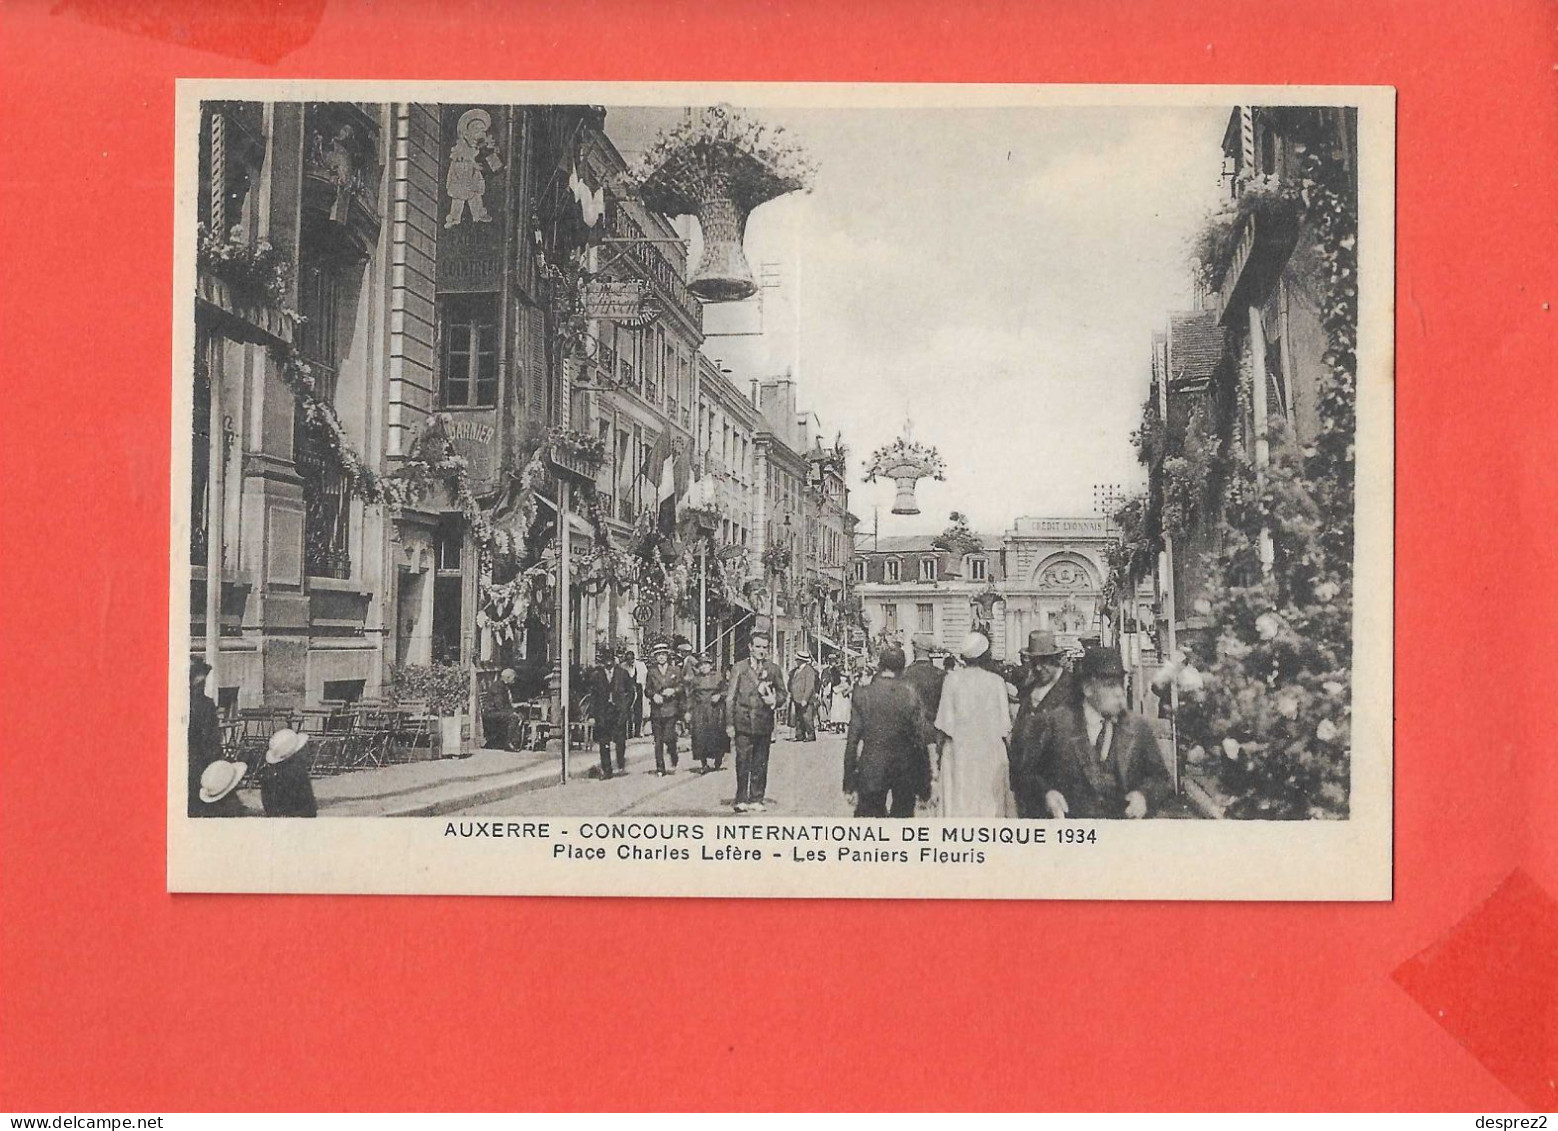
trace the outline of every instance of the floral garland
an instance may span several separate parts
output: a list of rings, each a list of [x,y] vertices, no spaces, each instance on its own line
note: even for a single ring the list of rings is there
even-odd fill
[[[604,462],[607,454],[604,440],[593,434],[555,426],[547,432],[545,443],[548,452],[555,457],[562,456],[562,462],[577,462],[597,471]]]
[[[787,138],[783,127],[766,126],[731,106],[710,106],[657,136],[629,173],[646,207],[672,216],[696,213],[711,193],[729,197],[744,213],[789,192],[810,190],[816,170],[802,148]]]
[[[865,464],[865,482],[872,482],[881,477],[892,478],[894,471],[905,468],[915,471],[918,477],[945,481],[945,464],[936,448],[900,437],[891,443],[876,450]]]
[[[777,543],[766,548],[761,555],[761,563],[769,573],[782,573],[790,568],[793,560],[793,556],[789,548]]]
[[[264,301],[279,310],[284,309],[290,286],[292,267],[288,257],[263,238],[251,246],[244,240],[241,226],[235,225],[224,235],[211,229],[203,222],[197,225],[197,268],[225,281],[244,295]]]

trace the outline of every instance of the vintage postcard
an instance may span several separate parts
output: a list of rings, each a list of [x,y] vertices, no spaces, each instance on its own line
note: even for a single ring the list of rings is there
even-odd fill
[[[171,891],[842,897],[1376,900],[1391,898],[1394,95],[1388,88],[182,81],[179,88],[175,231],[168,877]]]

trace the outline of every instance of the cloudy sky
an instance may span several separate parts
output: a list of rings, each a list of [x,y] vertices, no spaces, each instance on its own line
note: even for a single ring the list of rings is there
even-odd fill
[[[996,109],[778,109],[753,112],[801,139],[819,167],[815,190],[769,203],[754,212],[745,246],[755,269],[770,263],[781,283],[756,302],[706,309],[707,355],[722,359],[737,381],[794,369],[803,406],[817,414],[828,437],[840,431],[851,451],[852,508],[868,532],[879,514],[881,534],[937,532],[952,509],[968,512],[976,529],[998,531],[1018,516],[1089,514],[1094,483],[1139,483],[1129,438],[1147,388],[1151,334],[1191,301],[1186,247],[1199,222],[1217,203],[1225,108],[1059,107]],[[901,432],[908,419],[916,439],[937,446],[949,467],[946,483],[921,482],[919,517],[891,516],[892,483],[863,484],[862,459]],[[608,112],[607,130],[630,160],[678,111],[622,108]],[[760,337],[720,337],[718,331],[760,329]]]

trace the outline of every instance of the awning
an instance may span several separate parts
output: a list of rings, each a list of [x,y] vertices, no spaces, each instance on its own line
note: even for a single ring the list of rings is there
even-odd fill
[[[820,634],[814,634],[819,643],[823,646],[831,648],[837,652],[842,652],[851,656],[857,656],[862,655],[862,653],[846,646],[841,646],[831,639]]]

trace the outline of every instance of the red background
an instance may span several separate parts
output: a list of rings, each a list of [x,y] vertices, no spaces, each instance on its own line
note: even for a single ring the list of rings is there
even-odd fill
[[[257,0],[201,15],[193,3],[0,3],[1,481],[5,482],[0,837],[0,1110],[115,1110],[711,1107],[1376,1108],[1510,1110],[1520,1102],[1392,981],[1392,970],[1442,936],[1517,867],[1558,894],[1558,778],[1549,744],[1554,632],[1554,312],[1557,7],[1537,0],[1424,4],[1315,0],[819,3],[301,3],[285,22]],[[198,75],[275,77],[703,79],[1217,83],[1377,83],[1399,87],[1396,897],[1382,905],[793,902],[167,896],[164,851],[173,78]]]

